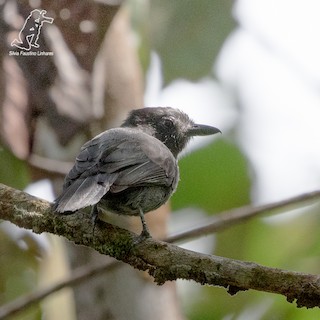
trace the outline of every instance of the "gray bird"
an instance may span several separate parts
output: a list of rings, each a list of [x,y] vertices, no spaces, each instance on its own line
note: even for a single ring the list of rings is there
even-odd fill
[[[83,145],[79,154],[76,159],[74,166],[65,178],[62,194],[55,200],[53,207],[56,212],[64,214],[70,214],[85,207],[92,206],[92,214],[96,220],[98,213],[98,205],[110,212],[122,215],[129,215],[140,216],[143,228],[141,237],[149,237],[150,235],[144,219],[144,214],[156,209],[166,203],[175,190],[179,180],[179,169],[177,163],[177,156],[184,148],[192,136],[212,135],[221,131],[217,128],[205,125],[196,124],[182,111],[168,107],[157,107],[133,110],[120,127],[104,131]]]

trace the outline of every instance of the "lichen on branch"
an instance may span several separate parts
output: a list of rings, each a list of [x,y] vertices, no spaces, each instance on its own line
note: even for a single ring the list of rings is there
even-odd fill
[[[0,218],[10,221],[19,227],[29,229],[36,233],[48,232],[65,238],[79,245],[90,247],[103,254],[111,256],[140,270],[147,270],[159,286],[167,281],[179,279],[193,280],[199,283],[204,284],[225,287],[231,295],[239,291],[251,289],[285,295],[289,302],[296,301],[298,307],[320,307],[320,276],[267,267],[255,263],[242,261],[211,255],[202,254],[181,248],[173,244],[151,238],[138,242],[138,235],[110,224],[101,221],[95,226],[94,231],[90,216],[84,212],[78,212],[74,214],[65,216],[56,214],[52,211],[50,203],[4,185],[0,183]]]

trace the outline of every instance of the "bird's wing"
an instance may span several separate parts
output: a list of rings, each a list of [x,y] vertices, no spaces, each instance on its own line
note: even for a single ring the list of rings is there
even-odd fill
[[[100,169],[102,173],[104,171],[112,173],[116,172],[119,174],[111,187],[111,192],[119,192],[129,187],[134,187],[152,185],[156,185],[169,187],[174,184],[178,174],[178,170],[175,159],[167,147],[157,139],[145,134],[141,133],[141,135],[137,135],[133,141],[123,141],[116,150],[101,159],[104,163]]]
[[[62,194],[55,201],[54,207],[57,212],[75,211],[81,208],[96,204],[110,190],[113,192],[119,192],[130,187],[149,185],[160,185],[169,186],[175,183],[178,173],[175,159],[169,150],[157,139],[143,133],[127,129],[120,128],[109,130],[99,135],[85,144],[77,158],[74,166],[67,176],[64,183]]]

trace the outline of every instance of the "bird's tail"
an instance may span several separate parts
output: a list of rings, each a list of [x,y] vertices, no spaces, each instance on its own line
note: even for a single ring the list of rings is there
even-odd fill
[[[66,214],[71,214],[76,211],[83,208],[94,205],[99,202],[102,197],[109,191],[110,187],[116,178],[116,175],[112,176],[105,177],[103,176],[107,174],[99,174],[99,175],[87,177],[82,179],[78,179],[72,182],[53,203],[53,210],[59,213]]]

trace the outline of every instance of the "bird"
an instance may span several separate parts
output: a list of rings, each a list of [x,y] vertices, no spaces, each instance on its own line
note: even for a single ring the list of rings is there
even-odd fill
[[[198,124],[191,120],[187,114],[178,109],[169,107],[149,107],[147,108],[135,109],[131,111],[120,127],[107,130],[99,134],[82,146],[73,167],[64,179],[63,190],[53,203],[53,210],[59,214],[72,214],[79,210],[90,206],[94,222],[98,217],[100,209],[120,215],[140,216],[142,227],[141,238],[147,238],[151,236],[144,218],[145,214],[158,208],[167,202],[178,186],[179,177],[178,156],[193,136],[211,135],[222,132],[219,129],[208,125]]]

